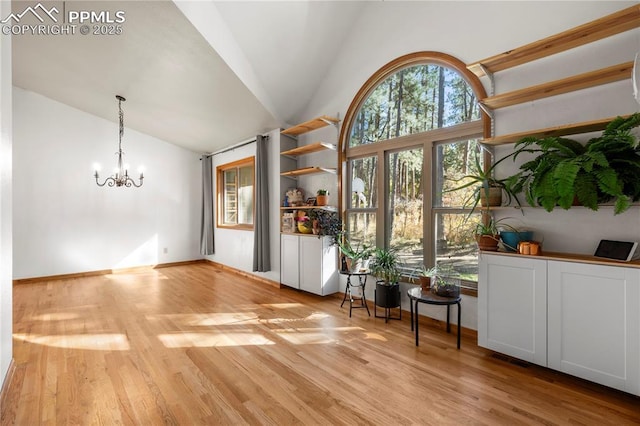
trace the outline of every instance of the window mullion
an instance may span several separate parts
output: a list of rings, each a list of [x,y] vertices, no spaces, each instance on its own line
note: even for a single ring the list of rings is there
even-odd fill
[[[376,232],[376,247],[386,247],[388,220],[386,213],[388,210],[388,195],[387,193],[388,173],[385,155],[384,151],[378,151],[377,154],[377,190],[378,198],[376,218],[378,225],[384,232]]]
[[[426,139],[423,145],[423,264],[429,267],[434,266],[435,262],[435,230],[434,232],[435,217],[433,213],[433,185],[434,169],[432,164],[433,158],[433,141]]]

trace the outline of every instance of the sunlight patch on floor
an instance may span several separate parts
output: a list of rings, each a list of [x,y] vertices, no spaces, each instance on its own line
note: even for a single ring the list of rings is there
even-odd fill
[[[382,341],[386,341],[389,340],[380,334],[376,333],[366,332],[365,335],[365,339],[369,339]]]
[[[272,345],[276,344],[259,333],[235,332],[210,332],[206,333],[202,332],[200,333],[187,333],[165,334],[158,335],[158,337],[165,347],[170,348],[199,347],[219,347],[242,346],[253,346]]]
[[[195,327],[217,326],[241,324],[274,324],[295,322],[302,321],[319,321],[331,317],[328,314],[317,312],[302,318],[261,318],[260,313],[256,312],[221,312],[217,313],[195,314],[162,314],[146,315],[146,319],[150,321],[170,321],[176,324]]]
[[[43,335],[16,333],[12,335],[16,339],[40,345],[63,348],[90,350],[97,350],[122,351],[131,350],[128,339],[125,334],[79,334],[57,335]]]
[[[214,326],[240,324],[247,324],[258,323],[258,315],[254,313],[245,313],[234,312],[230,313],[218,313],[196,314],[169,314],[147,315],[146,319],[150,321],[163,320],[168,320],[178,324],[190,326]]]
[[[340,339],[339,333],[346,333],[356,331],[363,331],[364,329],[360,327],[335,327],[331,328],[301,328],[281,330],[273,330],[278,336],[286,340],[290,343],[298,345],[313,344],[322,344],[337,343]]]
[[[325,319],[330,317],[330,315],[320,312],[315,312],[310,315],[309,315],[304,319],[309,321],[316,320],[320,320]]]
[[[53,313],[49,313],[31,316],[31,320],[38,321],[58,321],[71,320],[79,318],[79,314],[70,312],[55,312]]]
[[[304,305],[300,303],[275,303],[273,304],[260,304],[260,306],[264,307],[268,307],[278,309],[283,309],[300,308],[304,307]]]

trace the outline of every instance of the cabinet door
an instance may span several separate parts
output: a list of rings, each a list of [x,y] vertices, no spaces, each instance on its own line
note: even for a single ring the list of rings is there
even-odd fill
[[[548,325],[549,367],[640,396],[640,270],[633,268],[550,261],[548,268],[549,284]]]
[[[338,259],[338,251],[337,246],[331,244],[331,237],[324,236],[322,239],[322,294],[324,296],[338,292],[339,288],[339,274],[337,265]]]
[[[281,234],[281,283],[288,286],[296,288],[300,288],[299,281],[299,241],[300,237],[295,235],[289,235]]]
[[[479,265],[478,300],[478,345],[524,360],[543,366],[547,364],[547,282],[546,261],[530,257],[505,256],[482,253]]]
[[[322,239],[315,237],[300,237],[300,289],[306,291],[316,294],[322,295]]]

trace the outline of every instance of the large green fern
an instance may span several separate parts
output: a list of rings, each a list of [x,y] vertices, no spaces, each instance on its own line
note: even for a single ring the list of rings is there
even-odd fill
[[[522,164],[519,173],[513,176],[513,188],[518,192],[524,192],[527,202],[531,205],[538,205],[550,211],[557,207],[568,209],[577,201],[582,205],[597,211],[599,203],[614,202],[614,213],[618,214],[628,209],[632,202],[640,200],[640,147],[636,138],[630,130],[640,125],[640,112],[627,117],[617,117],[608,124],[601,136],[591,139],[584,145],[575,140],[559,137],[546,137],[542,138],[526,137],[517,142],[512,156],[515,160],[520,154],[536,154],[535,158]]]

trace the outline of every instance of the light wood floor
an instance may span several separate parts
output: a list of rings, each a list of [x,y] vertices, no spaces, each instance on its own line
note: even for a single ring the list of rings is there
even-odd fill
[[[354,311],[352,319],[336,297],[322,298],[285,288],[279,290],[222,272],[204,263],[131,273],[21,285],[14,288],[14,354],[16,369],[1,412],[2,425],[50,425],[273,424],[360,424],[402,425],[407,424],[484,424],[488,425],[549,424],[607,425],[640,424],[640,398],[537,367],[510,362],[476,346],[474,338],[464,335],[460,352],[455,347],[455,336],[434,327],[433,321],[423,318],[420,347],[415,347],[408,314],[388,324],[367,315],[365,310]]]

